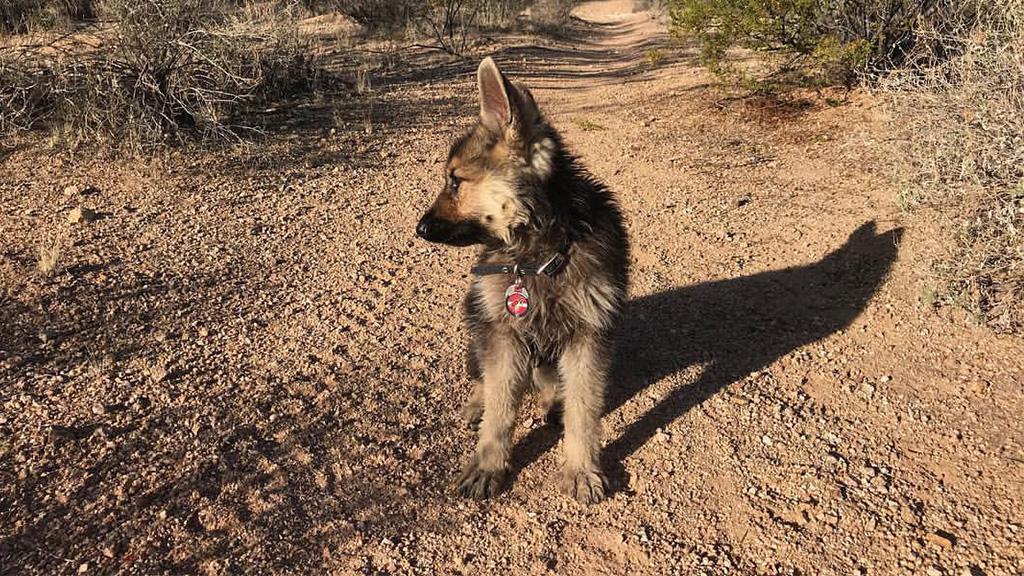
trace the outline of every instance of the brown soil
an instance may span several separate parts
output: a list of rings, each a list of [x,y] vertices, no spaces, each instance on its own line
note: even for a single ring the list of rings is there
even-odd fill
[[[474,63],[406,53],[404,64],[379,76],[367,96],[320,100],[266,114],[274,134],[260,146],[217,153],[170,153],[143,160],[105,160],[26,147],[7,154],[0,173],[0,574],[126,573],[883,574],[1024,574],[1023,345],[931,308],[914,261],[931,234],[924,224],[903,221],[884,171],[884,108],[865,94],[835,106],[814,95],[775,100],[730,97],[631,2],[587,3],[562,39],[500,39],[487,48],[513,77],[526,83],[585,163],[620,194],[634,243],[633,281],[604,428],[607,468],[617,488],[609,502],[584,508],[557,492],[558,435],[527,405],[514,454],[516,477],[510,492],[490,502],[465,501],[450,486],[474,440],[457,415],[470,386],[462,368],[464,336],[458,313],[472,254],[415,241],[412,227],[439,187],[447,144],[475,113]],[[53,236],[66,237],[57,271],[47,279],[36,272],[37,247]],[[67,225],[68,212],[81,205],[95,210],[97,219]]]

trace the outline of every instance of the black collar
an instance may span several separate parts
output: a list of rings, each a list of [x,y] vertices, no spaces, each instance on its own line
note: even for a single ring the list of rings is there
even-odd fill
[[[490,263],[478,264],[470,269],[475,276],[481,276],[501,274],[512,274],[518,276],[541,276],[553,277],[565,268],[568,262],[568,245],[565,245],[549,259],[538,265],[521,265],[517,263],[502,264],[498,263]]]

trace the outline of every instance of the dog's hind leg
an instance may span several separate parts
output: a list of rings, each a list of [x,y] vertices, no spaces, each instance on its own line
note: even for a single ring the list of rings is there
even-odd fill
[[[600,418],[603,408],[603,398],[608,369],[608,355],[601,352],[607,348],[601,345],[603,340],[600,335],[578,333],[564,350],[559,362],[559,371],[564,388],[564,420],[565,440],[564,445],[565,461],[562,478],[562,489],[582,503],[593,503],[604,499],[607,483],[599,465],[600,439],[601,435]]]
[[[528,373],[529,354],[525,345],[507,328],[498,326],[487,339],[486,349],[480,358],[483,370],[483,400],[484,408],[476,450],[459,479],[457,488],[462,495],[483,498],[495,495],[502,490],[507,479],[513,429]]]
[[[484,406],[483,383],[475,380],[470,397],[460,410],[460,414],[468,428],[472,430],[478,430],[481,422],[484,410]]]
[[[561,389],[557,367],[551,364],[541,363],[533,368],[533,387],[536,394],[536,401],[544,415],[546,423],[550,425],[560,425],[562,421]]]

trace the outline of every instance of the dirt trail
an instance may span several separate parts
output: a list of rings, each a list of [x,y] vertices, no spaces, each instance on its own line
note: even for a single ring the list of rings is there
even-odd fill
[[[439,187],[446,145],[476,110],[473,63],[416,57],[382,78],[368,98],[316,101],[273,117],[275,137],[255,149],[106,162],[21,148],[0,165],[0,574],[126,573],[897,574],[1007,575],[1024,573],[1023,345],[932,310],[911,256],[928,244],[928,231],[904,223],[883,170],[883,107],[862,94],[836,107],[814,98],[779,101],[729,97],[649,15],[619,1],[585,3],[562,39],[498,38],[489,50],[514,79],[525,82],[572,148],[622,199],[634,247],[632,288],[605,419],[606,466],[619,488],[608,502],[585,509],[557,493],[558,438],[527,405],[519,428],[513,489],[494,501],[479,503],[455,498],[450,485],[473,441],[456,414],[470,387],[461,366],[464,336],[457,313],[473,254],[414,241],[412,227]],[[65,269],[49,281],[32,274],[37,247],[47,235],[66,228]],[[66,212],[79,204],[97,209],[99,221],[65,227]]]

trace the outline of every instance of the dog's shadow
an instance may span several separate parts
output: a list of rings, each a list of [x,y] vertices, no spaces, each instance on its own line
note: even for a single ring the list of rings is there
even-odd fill
[[[631,300],[626,306],[618,333],[618,346],[606,400],[606,413],[610,413],[659,380],[696,364],[705,366],[696,381],[672,390],[605,447],[603,464],[615,491],[628,483],[622,463],[657,432],[724,387],[768,365],[797,348],[823,338],[849,325],[862,312],[895,261],[902,228],[878,234],[874,222],[867,222],[852,233],[844,245],[813,264],[679,288]],[[550,426],[533,430],[515,446],[512,469],[519,471],[555,445],[561,432]]]

